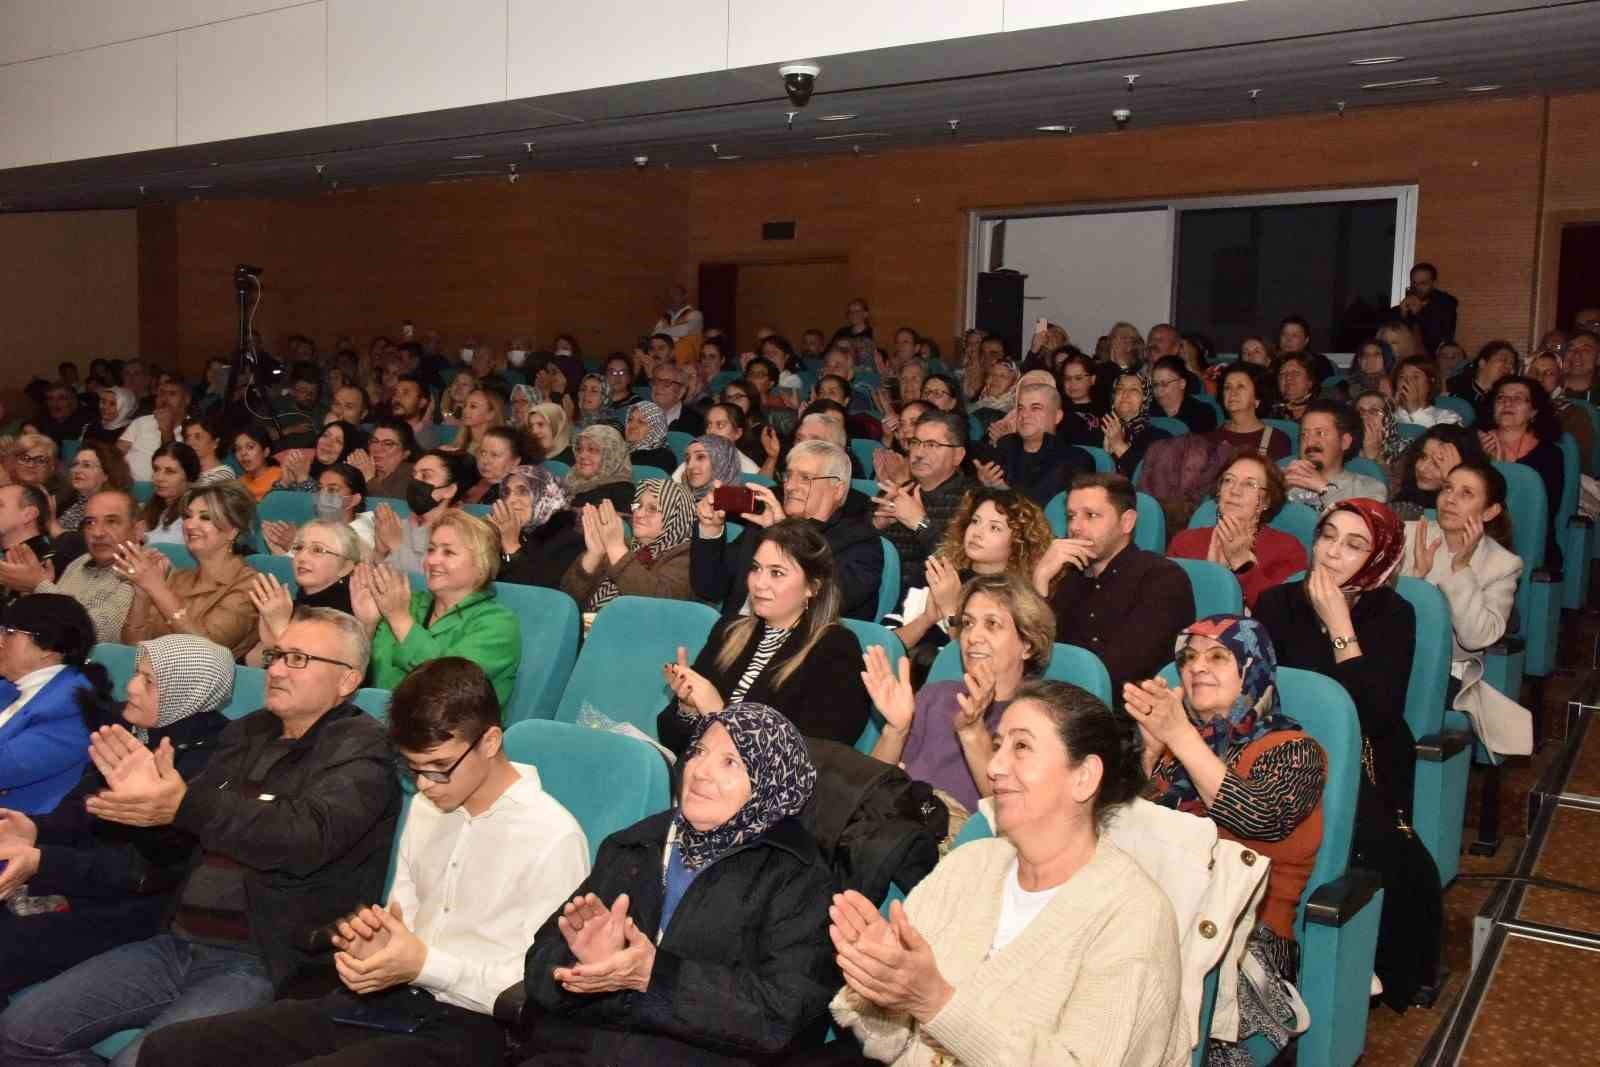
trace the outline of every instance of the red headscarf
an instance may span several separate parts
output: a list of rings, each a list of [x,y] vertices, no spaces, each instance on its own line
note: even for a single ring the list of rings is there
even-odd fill
[[[1362,593],[1390,584],[1397,573],[1404,555],[1404,524],[1386,505],[1369,498],[1351,498],[1332,505],[1317,523],[1318,532],[1334,512],[1347,511],[1357,515],[1367,527],[1373,543],[1371,554],[1363,564],[1341,587],[1346,593]]]

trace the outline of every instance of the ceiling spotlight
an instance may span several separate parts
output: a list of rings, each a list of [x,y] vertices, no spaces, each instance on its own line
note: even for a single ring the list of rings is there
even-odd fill
[[[787,119],[786,128],[792,130],[794,119],[799,112],[793,110],[787,112]]]
[[[816,121],[823,122],[837,122],[850,120],[858,117],[858,113],[836,113],[817,117]]]
[[[1438,76],[1423,76],[1414,78],[1384,81],[1362,84],[1361,89],[1368,91],[1375,91],[1407,88],[1437,86],[1443,84],[1443,79]]]
[[[454,155],[450,158],[455,161],[470,161],[484,158],[483,153],[466,153]]]
[[[951,136],[956,137],[960,123],[959,118],[952,118],[947,120],[947,124]]]
[[[737,154],[719,154],[714,158],[724,161],[729,161],[741,159],[743,155]]]
[[[1126,82],[1126,89],[1130,94],[1134,89],[1135,83],[1140,78],[1140,74],[1129,74],[1124,75]]]
[[[1343,100],[1335,101],[1335,107],[1338,114],[1341,118],[1345,114],[1347,103]]]
[[[1262,90],[1258,88],[1248,90],[1248,94],[1252,102],[1258,102]]]
[[[313,164],[316,175],[320,178],[324,176],[326,168],[326,165],[321,163]]]
[[[518,165],[514,162],[508,164],[508,183],[515,184],[519,181]]]
[[[1469,93],[1485,93],[1500,90],[1504,86],[1497,84],[1485,84],[1466,87],[1462,91]]]
[[[1060,124],[1037,125],[1036,130],[1040,132],[1063,133],[1070,133],[1074,131],[1076,127]]]
[[[534,151],[535,142],[531,141],[527,142],[523,142],[527,155],[531,157]]]
[[[148,188],[144,185],[138,185],[138,192],[141,197],[145,196]]]
[[[1350,66],[1373,66],[1389,64],[1403,61],[1408,57],[1396,55],[1392,56],[1380,56],[1360,58],[1348,61]]]

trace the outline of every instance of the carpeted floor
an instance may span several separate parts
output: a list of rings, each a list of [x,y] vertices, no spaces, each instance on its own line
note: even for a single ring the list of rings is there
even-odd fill
[[[1433,1008],[1412,1008],[1402,1016],[1380,1006],[1370,1016],[1364,1064],[1373,1067],[1411,1067],[1459,997],[1471,965],[1472,921],[1494,886],[1471,876],[1506,873],[1524,843],[1527,793],[1557,752],[1564,732],[1567,698],[1586,677],[1600,616],[1565,616],[1562,663],[1577,666],[1546,681],[1544,696],[1546,746],[1532,757],[1509,762],[1500,777],[1502,845],[1493,857],[1462,856],[1461,874],[1445,893],[1447,983]],[[1514,939],[1501,963],[1460,1063],[1480,1067],[1600,1063],[1600,1016],[1586,1003],[1600,987],[1600,957],[1591,952]],[[1600,855],[1600,816],[1562,812],[1547,842],[1536,873],[1550,878],[1600,887],[1595,858]],[[1524,917],[1600,932],[1600,899],[1545,889],[1528,893]],[[1572,788],[1600,796],[1600,730],[1591,730]],[[1468,800],[1467,826],[1475,828],[1481,775],[1474,773]],[[1531,685],[1524,692],[1525,703],[1534,699]]]

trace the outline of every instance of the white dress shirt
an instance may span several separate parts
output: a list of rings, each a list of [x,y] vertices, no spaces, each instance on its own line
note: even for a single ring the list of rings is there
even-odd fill
[[[482,814],[470,817],[463,807],[445,814],[419,792],[412,798],[402,833],[390,902],[399,903],[405,924],[427,945],[427,956],[415,984],[445,1003],[490,1016],[498,994],[524,978],[525,955],[541,925],[567,901],[589,872],[589,850],[578,821],[541,787],[536,769],[526,764],[512,764],[521,777]]]
[[[14,683],[19,691],[18,698],[0,712],[0,727],[4,727],[17,713],[21,711],[44,686],[66,667],[63,663],[35,670],[24,675]]]
[[[131,421],[119,440],[127,442],[132,446],[125,455],[134,479],[138,481],[150,481],[152,477],[152,465],[154,454],[161,446],[161,433],[154,415],[144,415]]]

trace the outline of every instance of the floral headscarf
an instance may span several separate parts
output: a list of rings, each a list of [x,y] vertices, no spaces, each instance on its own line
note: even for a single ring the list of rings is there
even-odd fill
[[[645,422],[649,431],[643,439],[630,445],[630,451],[650,450],[664,447],[667,441],[668,424],[664,413],[660,407],[651,401],[640,401],[627,408],[624,418],[631,420],[636,412]]]
[[[516,384],[511,391],[509,408],[513,408],[517,400],[521,399],[527,402],[529,412],[536,406],[544,402],[544,397],[541,390],[535,386],[527,384]]]
[[[132,391],[120,386],[111,387],[110,391],[115,398],[116,404],[116,415],[111,421],[104,423],[103,428],[108,430],[124,428],[129,424],[137,412],[139,401]]]
[[[581,476],[575,466],[566,477],[565,486],[569,495],[574,497],[597,487],[620,482],[631,482],[632,470],[628,447],[619,432],[609,424],[596,424],[583,429],[578,436],[579,441],[587,440],[596,445],[601,451],[600,469],[592,476]]]
[[[749,775],[752,794],[742,807],[724,824],[704,831],[695,829],[684,816],[680,800],[673,817],[674,834],[686,869],[693,871],[703,869],[737,846],[755,839],[786,818],[797,815],[809,801],[815,789],[817,774],[802,737],[791,721],[770,706],[742,701],[731,705],[716,713],[700,716],[685,756],[690,760],[708,728],[719,722],[727,731]]]
[[[990,366],[991,371],[995,365],[1003,367],[1010,373],[1010,382],[1005,392],[997,396],[982,394],[970,404],[970,410],[995,410],[1003,414],[1009,412],[1015,407],[1020,378],[1016,365],[1009,360],[1001,360]]]
[[[1276,686],[1277,659],[1275,649],[1263,623],[1241,615],[1216,614],[1197,621],[1180,632],[1175,643],[1175,657],[1181,659],[1195,636],[1212,638],[1229,651],[1237,662],[1242,684],[1240,694],[1228,709],[1196,724],[1200,734],[1209,749],[1226,764],[1231,754],[1270,733],[1301,728],[1299,723],[1282,714],[1280,696]],[[1152,778],[1162,790],[1157,802],[1195,814],[1205,814],[1205,807],[1187,770],[1175,759],[1163,759]]]
[[[1335,512],[1344,511],[1355,513],[1367,527],[1373,543],[1372,551],[1367,560],[1341,587],[1347,595],[1367,592],[1393,583],[1398,574],[1404,553],[1404,526],[1394,512],[1384,504],[1368,498],[1351,498],[1333,505],[1324,513],[1317,525],[1317,535]]]
[[[591,372],[583,375],[578,386],[572,393],[577,415],[577,424],[579,431],[598,424],[610,424],[614,415],[609,408],[609,389],[603,376],[598,373]],[[597,381],[601,390],[601,406],[592,412],[586,412],[581,409],[580,401],[584,384],[592,380]]]
[[[569,500],[566,488],[560,479],[542,466],[515,466],[500,482],[500,499],[508,501],[510,485],[515,481],[526,485],[532,497],[532,509],[530,520],[522,526],[522,533],[526,535],[544,525],[554,515],[568,506]]]
[[[1153,402],[1153,391],[1150,377],[1141,377],[1142,394],[1141,405],[1137,413],[1123,423],[1123,431],[1124,439],[1131,444],[1148,426]],[[1118,373],[1112,380],[1112,391],[1114,395],[1117,380],[1123,377],[1140,377],[1132,372],[1123,371]]]
[[[160,706],[155,728],[165,728],[197,714],[222,709],[232,698],[234,675],[234,656],[229,650],[203,637],[186,634],[172,634],[140,642],[136,646],[136,658],[148,661],[156,677],[160,700]],[[141,728],[133,731],[148,742],[148,733]]]
[[[712,491],[712,483],[719,481],[724,485],[731,485],[737,482],[741,473],[740,453],[731,441],[717,435],[707,434],[696,438],[691,443],[704,447],[709,455],[711,466],[711,480],[699,489],[690,489],[695,504]]]
[[[695,503],[685,485],[670,479],[649,479],[638,484],[635,490],[633,506],[636,510],[647,495],[655,494],[662,517],[661,533],[647,543],[632,542],[629,546],[636,560],[647,566],[666,553],[688,543],[693,536],[696,520]],[[598,585],[585,604],[585,611],[597,611],[621,592],[609,576]]]

